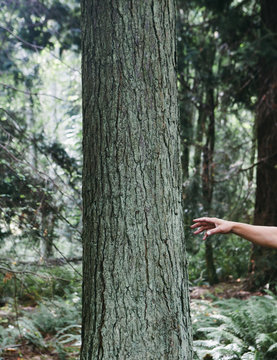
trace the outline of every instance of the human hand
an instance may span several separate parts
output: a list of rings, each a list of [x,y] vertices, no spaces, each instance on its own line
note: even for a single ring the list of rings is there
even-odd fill
[[[232,222],[216,218],[204,217],[200,218],[198,218],[193,220],[193,222],[196,222],[190,227],[193,229],[197,229],[194,233],[195,235],[203,232],[204,231],[205,233],[202,240],[206,240],[208,236],[218,233],[224,234],[229,233],[232,231]]]

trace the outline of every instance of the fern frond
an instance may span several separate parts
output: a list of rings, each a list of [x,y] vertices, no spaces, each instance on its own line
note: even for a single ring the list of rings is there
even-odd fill
[[[241,358],[241,360],[255,360],[255,353],[253,352],[246,352],[248,353],[244,353]]]
[[[243,300],[233,299],[214,302],[216,307],[213,311],[211,304],[205,311],[205,316],[208,310],[208,316],[202,317],[195,323],[199,325],[195,332],[196,339],[195,344],[198,355],[210,354],[215,359],[269,360],[277,359],[277,297],[269,296],[271,297],[253,297],[247,301]]]

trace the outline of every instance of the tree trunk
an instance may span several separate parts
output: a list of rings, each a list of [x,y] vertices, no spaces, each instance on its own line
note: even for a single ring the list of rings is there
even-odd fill
[[[81,360],[104,359],[108,360],[117,359],[192,359],[187,273],[181,200],[181,170],[179,148],[177,92],[175,68],[175,2],[170,0],[136,1],[100,1],[82,0],[83,48],[83,142],[84,159],[83,180],[83,318]]]
[[[201,100],[199,108],[197,123],[195,140],[195,144],[194,161],[195,174],[197,178],[198,186],[200,185],[201,179],[200,181],[201,165],[201,157],[203,149],[203,143],[202,145],[203,140],[203,136],[205,131],[204,129],[206,121],[207,116],[207,112],[205,111],[205,107]],[[198,189],[197,194],[199,191]]]
[[[206,143],[203,150],[203,160],[202,183],[203,200],[204,208],[204,212],[208,214],[210,210],[213,195],[214,179],[214,173],[213,157],[214,153],[215,133],[215,115],[214,113],[215,109],[214,92],[212,88],[207,89],[207,108],[209,121],[206,138]],[[209,284],[213,285],[218,282],[218,278],[216,272],[214,261],[212,238],[208,237],[205,242],[205,253],[206,267]]]
[[[55,217],[53,213],[43,213],[42,211],[42,220],[41,224],[42,230],[42,236],[40,239],[40,252],[41,256],[44,260],[48,260],[48,259],[53,257],[54,256],[53,247],[54,235],[55,221]]]
[[[40,206],[41,208],[41,229],[42,235],[40,239],[40,254],[42,259],[47,260],[53,257],[54,256],[53,247],[55,226],[56,224],[56,219],[55,215],[46,201],[43,199]]]
[[[259,164],[257,168],[257,182],[255,212],[254,223],[258,225],[270,225],[277,226],[277,198],[276,194],[277,184],[277,104],[277,65],[276,60],[268,56],[261,59],[260,87],[257,111],[257,132],[258,160]],[[252,267],[252,286],[258,287],[267,283],[276,282],[277,274],[277,251],[256,246],[254,246],[251,259]],[[277,3],[270,0],[261,0],[261,13],[263,32],[266,36],[264,41],[269,41],[268,45],[276,48],[277,36],[277,24],[276,20],[277,10]]]
[[[183,175],[183,179],[184,181],[189,178],[190,156],[190,144],[193,137],[193,125],[192,120],[194,116],[194,108],[192,104],[188,99],[188,90],[186,85],[186,81],[182,74],[179,79],[179,98],[180,120],[180,127],[181,149],[181,160]]]
[[[181,154],[182,152],[181,160],[184,180],[188,179],[189,177],[190,154],[190,141],[192,138],[192,126],[193,110],[191,104],[185,101],[180,102],[180,116],[181,138]]]

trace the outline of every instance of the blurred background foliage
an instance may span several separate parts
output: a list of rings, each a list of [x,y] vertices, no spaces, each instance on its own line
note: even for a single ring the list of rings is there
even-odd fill
[[[80,0],[0,0],[0,250],[0,301],[5,317],[0,311],[0,356],[17,343],[33,344],[43,360],[44,352],[51,351],[54,358],[76,358],[80,344],[81,247],[81,188],[82,154],[80,60]],[[178,0],[177,19],[178,79],[182,151],[184,216],[191,285],[205,285],[244,277],[248,288],[276,288],[276,251],[269,256],[255,252],[249,243],[234,236],[218,236],[205,242],[199,237],[194,237],[189,228],[193,218],[206,215],[252,223],[258,219],[259,202],[256,198],[257,168],[261,160],[257,154],[260,132],[256,122],[262,110],[260,105],[268,95],[263,92],[262,81],[276,94],[272,73],[264,73],[268,66],[274,69],[277,57],[275,31],[267,17],[262,15],[268,1],[240,0]],[[258,184],[270,198],[275,184],[273,179],[264,184]],[[262,224],[277,226],[277,206],[272,220],[265,212]],[[274,103],[266,102],[266,111],[274,115]],[[220,355],[220,339],[211,349]],[[261,257],[264,261],[260,268],[255,266]]]
[[[23,1],[1,1],[0,25],[1,49],[1,113],[0,124],[1,128],[0,161],[1,178],[0,182],[1,228],[1,238],[3,250],[12,253],[13,259],[26,257],[25,261],[44,260],[57,255],[59,247],[65,256],[81,255],[80,245],[81,191],[81,124],[80,55],[80,11],[78,1]]]
[[[29,358],[24,350],[32,355],[34,347],[42,360],[45,353],[53,352],[53,358],[76,358],[80,348],[81,247],[81,183],[82,159],[80,60],[80,3],[74,0],[49,1],[29,0],[0,0],[0,7],[0,130],[0,249],[0,306],[0,357],[10,357],[15,352],[18,357]],[[22,354],[16,352],[17,344],[21,344]]]
[[[193,218],[206,215],[226,218],[230,220],[266,225],[277,225],[277,205],[274,194],[276,166],[276,145],[277,135],[274,130],[277,119],[275,104],[276,95],[274,75],[277,50],[273,40],[277,35],[271,19],[272,15],[277,9],[268,1],[239,0],[235,1],[212,1],[191,0],[178,2],[178,80],[180,100],[180,113],[182,144],[182,163],[184,176],[183,199],[186,225],[191,224]],[[270,254],[257,251],[248,244],[232,235],[209,238],[204,244],[200,238],[194,239],[187,225],[188,252],[190,259],[190,280],[199,280],[213,284],[230,277],[249,277],[248,287],[257,288],[269,284],[274,290],[276,282],[276,251],[270,250]],[[257,186],[257,168],[261,176]],[[273,96],[265,88],[272,89]],[[270,121],[265,118],[269,113]],[[269,129],[266,136],[264,129]]]

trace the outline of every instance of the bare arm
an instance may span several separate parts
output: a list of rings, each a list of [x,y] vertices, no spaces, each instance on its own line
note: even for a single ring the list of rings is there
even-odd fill
[[[229,233],[233,233],[255,244],[267,247],[277,248],[277,227],[261,226],[252,225],[224,220],[216,218],[203,217],[203,218],[194,219],[194,224],[190,227],[193,229],[197,229],[193,234],[198,234],[204,232],[204,240],[209,236],[218,233],[224,234]]]

